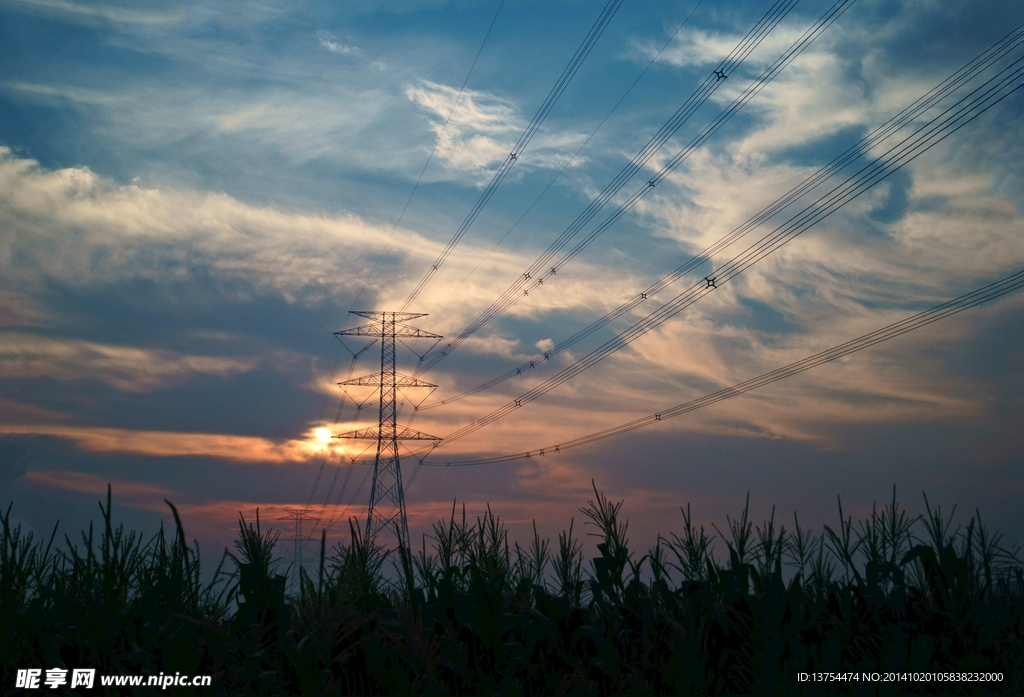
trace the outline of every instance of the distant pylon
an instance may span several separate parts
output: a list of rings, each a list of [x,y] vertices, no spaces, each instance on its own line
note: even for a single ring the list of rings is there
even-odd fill
[[[377,439],[377,447],[367,519],[365,537],[367,542],[373,541],[381,530],[398,528],[398,543],[406,549],[410,549],[409,537],[398,449],[398,440],[439,440],[441,439],[397,424],[396,392],[400,388],[437,386],[413,377],[395,373],[396,339],[417,338],[439,339],[444,337],[403,324],[408,320],[427,315],[420,313],[365,311],[350,311],[355,315],[370,319],[374,323],[334,333],[339,336],[358,336],[379,338],[381,342],[381,373],[348,380],[338,385],[379,386],[379,422],[377,428],[366,428],[332,436],[339,438]]]
[[[292,521],[293,537],[293,562],[292,567],[293,583],[292,588],[294,592],[300,592],[301,574],[300,570],[305,562],[304,549],[304,543],[316,538],[303,535],[303,522],[311,518],[312,509],[304,508],[300,509],[285,509],[288,515],[279,519]]]

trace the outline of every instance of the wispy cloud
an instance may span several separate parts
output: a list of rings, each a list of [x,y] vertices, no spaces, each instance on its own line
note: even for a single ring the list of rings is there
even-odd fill
[[[75,420],[67,415],[46,409],[21,403],[4,397],[0,397],[0,421],[11,423],[56,423]]]
[[[658,57],[658,61],[675,67],[712,66],[718,63],[732,52],[745,36],[726,32],[717,32],[690,27],[686,27],[681,30],[672,43]],[[764,56],[772,56],[767,60],[772,60],[778,53],[791,45],[802,34],[803,28],[778,27],[762,40],[752,57],[755,65]],[[656,57],[665,39],[660,39],[661,43],[657,40],[634,40],[633,48],[646,62]]]
[[[67,491],[100,495],[106,494],[108,484],[117,491],[118,496],[137,497],[164,497],[172,492],[162,486],[133,481],[115,480],[84,472],[49,470],[34,470],[24,475],[19,484],[27,484],[31,486],[61,489]]]
[[[244,303],[270,293],[294,303],[314,305],[335,297],[354,296],[391,233],[389,226],[370,223],[354,215],[329,216],[250,205],[223,194],[119,185],[83,167],[49,171],[0,147],[0,200],[12,214],[13,223],[0,231],[0,248],[9,248],[18,261],[19,272],[10,292],[30,295],[46,279],[58,279],[78,287],[105,285],[143,278],[159,284],[180,283],[200,272],[235,282],[225,300]],[[485,307],[528,260],[530,251],[510,252],[497,250],[461,290],[463,301],[445,320],[446,331]],[[593,270],[583,263],[561,277],[558,294],[540,295],[518,310],[522,312],[584,304],[593,307]],[[389,256],[381,270],[428,264],[437,255],[441,245],[411,231],[401,229],[391,241]],[[450,293],[453,278],[462,278],[478,264],[485,248],[468,242],[455,251],[445,268],[450,274],[429,289],[423,300],[425,306],[436,304]],[[406,285],[386,284],[378,273],[369,289],[396,297],[408,292]],[[606,289],[623,282],[617,274],[605,273],[603,283]]]
[[[459,91],[453,87],[423,80],[415,85],[408,86],[405,91],[407,97],[431,117],[431,128],[439,137],[435,153],[452,169],[483,173],[505,160],[526,124],[518,108],[508,101],[493,94],[466,89],[459,97]],[[553,134],[541,133],[518,167],[559,168],[566,163],[585,136],[573,133]]]
[[[15,223],[5,229],[3,244],[15,246],[22,261],[32,260],[41,274],[70,279],[80,284],[105,283],[133,277],[180,279],[192,272],[186,260],[195,252],[200,252],[203,264],[228,277],[244,278],[275,290],[292,302],[299,298],[316,303],[326,293],[339,293],[356,285],[361,255],[379,251],[390,231],[352,216],[301,215],[271,208],[250,206],[222,194],[118,186],[82,167],[46,172],[33,162],[12,157],[9,150],[0,149],[0,199],[13,211]],[[350,263],[352,274],[341,273]],[[68,228],[79,232],[68,237]]]
[[[467,89],[461,96],[455,88],[423,80],[417,85],[408,87],[405,92],[408,98],[431,116],[432,128],[440,137],[436,153],[452,167],[462,169],[481,170],[496,162],[503,162],[514,142],[514,134],[522,128],[517,111],[511,104],[492,95]],[[446,128],[444,122],[451,115]]]
[[[174,24],[181,20],[185,14],[177,7],[159,8],[160,3],[153,3],[156,7],[141,9],[110,4],[78,3],[67,0],[3,0],[0,3],[13,9],[56,17],[69,21],[92,23],[98,20],[119,24],[163,25]]]
[[[50,378],[60,380],[100,380],[119,390],[132,392],[153,390],[201,374],[224,377],[250,370],[260,362],[254,358],[180,355],[169,351],[110,345],[65,339],[56,339],[9,332],[0,334],[0,378],[13,379]]]
[[[259,463],[282,464],[310,462],[326,456],[329,462],[343,462],[345,457],[358,454],[363,448],[334,440],[326,439],[317,431],[310,431],[303,440],[293,439],[277,441],[265,438],[224,434],[157,431],[66,425],[40,424],[0,424],[0,434],[45,435],[71,440],[84,452],[140,455],[156,457],[207,457],[239,463]]]
[[[344,44],[336,41],[328,35],[322,34],[319,37],[319,42],[322,47],[332,53],[349,56],[362,56],[362,51],[357,47]]]
[[[865,95],[863,86],[846,78],[852,67],[829,53],[805,53],[788,66],[784,72],[761,91],[748,109],[764,119],[759,127],[744,140],[738,151],[743,154],[766,153],[789,147],[809,144],[824,137],[852,127],[862,127],[868,123],[885,121],[877,118],[882,112],[874,102]],[[721,102],[734,99],[746,85],[741,83],[716,93],[716,99]]]

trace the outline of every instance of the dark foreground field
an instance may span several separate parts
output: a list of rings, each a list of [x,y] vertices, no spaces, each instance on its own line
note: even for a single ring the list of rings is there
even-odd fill
[[[911,519],[894,499],[861,522],[838,514],[839,525],[817,535],[774,519],[756,526],[744,512],[710,531],[692,526],[688,508],[682,510],[680,534],[671,533],[645,554],[630,550],[619,506],[597,491],[583,512],[584,532],[600,536],[599,557],[584,561],[579,524],[572,524],[555,543],[537,537],[524,548],[509,542],[506,528],[492,512],[472,522],[460,511],[434,525],[434,535],[413,557],[385,558],[364,543],[353,525],[351,544],[321,549],[319,568],[294,596],[286,594],[285,571],[273,562],[278,534],[242,519],[233,554],[225,556],[211,585],[202,583],[198,548],[187,544],[180,518],[170,543],[162,530],[150,540],[114,525],[108,491],[103,530],[57,544],[25,535],[4,516],[0,578],[0,695],[22,694],[15,681],[18,668],[95,668],[100,675],[212,675],[211,687],[75,688],[41,688],[37,694],[427,695],[1024,694],[1024,562],[975,516],[964,526],[952,528],[951,517],[928,505],[926,516]],[[715,537],[727,556],[719,560],[710,553]]]

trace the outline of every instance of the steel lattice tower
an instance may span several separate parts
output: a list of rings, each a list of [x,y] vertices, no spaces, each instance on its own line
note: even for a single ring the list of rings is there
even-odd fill
[[[410,546],[398,448],[398,440],[440,440],[440,439],[397,424],[396,394],[400,388],[437,386],[413,377],[395,373],[396,339],[425,338],[439,339],[444,337],[405,325],[405,321],[425,316],[421,313],[365,311],[350,311],[355,315],[370,319],[374,323],[334,333],[338,336],[357,336],[378,338],[381,342],[381,367],[379,373],[337,383],[342,386],[353,385],[379,387],[379,420],[377,429],[371,427],[335,435],[334,438],[377,439],[377,447],[367,519],[365,538],[368,542],[374,539],[381,530],[397,525],[398,543],[408,550]]]
[[[292,520],[293,528],[293,563],[292,567],[293,583],[293,592],[299,592],[301,580],[301,569],[305,561],[304,544],[315,538],[303,535],[303,522],[311,518],[312,509],[304,508],[300,509],[286,509],[288,515],[278,520]]]

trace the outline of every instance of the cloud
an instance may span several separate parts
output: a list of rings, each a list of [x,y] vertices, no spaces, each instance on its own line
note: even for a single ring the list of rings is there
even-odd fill
[[[304,463],[326,457],[329,462],[344,462],[347,456],[358,455],[364,447],[337,440],[325,442],[312,430],[302,439],[273,440],[265,438],[224,434],[176,432],[48,424],[16,424],[0,423],[0,433],[11,434],[52,436],[72,441],[83,451],[95,453],[127,454],[157,457],[209,457],[239,463],[262,463],[281,464]]]
[[[321,47],[334,54],[367,60],[364,51],[357,46],[345,44],[338,41],[328,33],[322,32],[319,35],[319,43]],[[378,59],[368,61],[368,65],[378,71],[383,71],[387,70],[388,66],[384,61]]]
[[[684,27],[678,34],[673,42],[658,56],[658,61],[675,67],[708,66],[716,65],[732,52],[744,37],[740,34],[717,32],[690,27]],[[766,57],[772,60],[797,40],[803,32],[803,28],[778,27],[764,38],[748,63],[756,65]],[[657,40],[633,41],[633,48],[645,62],[655,58],[663,44]]]
[[[45,315],[45,311],[38,303],[26,294],[14,291],[0,286],[0,330],[9,327],[22,326],[39,322]],[[0,269],[11,266],[10,250],[13,246],[13,235],[9,235],[0,230]],[[7,255],[3,256],[4,249],[8,250]]]
[[[5,80],[0,85],[13,99],[33,107],[41,105],[76,114],[89,124],[90,138],[104,143],[104,153],[117,152],[147,179],[176,176],[191,182],[196,176],[187,163],[194,158],[218,161],[212,173],[226,178],[224,183],[244,192],[260,180],[243,163],[279,158],[289,167],[328,163],[343,171],[384,171],[408,178],[411,159],[427,130],[415,122],[415,113],[380,75],[387,66],[381,61],[360,61],[354,68],[349,61],[329,61],[314,80],[306,64],[293,70],[275,65],[249,77],[262,87],[243,91],[212,85],[209,73],[220,73],[232,84],[240,80],[238,63],[250,60],[218,45],[219,52],[183,40],[159,56],[186,64],[204,58],[203,64],[189,67],[198,74],[178,83],[151,80],[147,75],[126,74],[111,84],[95,84],[72,71],[49,80]],[[137,158],[141,149],[161,151],[160,163]],[[407,146],[393,150],[396,143]]]
[[[201,374],[225,377],[250,370],[258,364],[260,360],[252,358],[179,355],[169,351],[110,345],[65,339],[55,339],[16,333],[0,333],[0,379],[25,379],[48,378],[62,380],[97,379],[119,390],[133,392],[154,390]]]
[[[26,451],[22,448],[13,444],[7,443],[0,441],[0,481],[11,481],[22,477],[28,470],[28,461]]]
[[[14,157],[8,148],[0,148],[0,204],[9,209],[12,224],[0,228],[0,248],[10,249],[9,292],[26,299],[35,296],[46,282],[56,281],[78,288],[96,288],[142,279],[164,286],[211,278],[218,282],[224,302],[247,303],[267,295],[310,306],[357,294],[386,244],[388,251],[366,290],[385,300],[404,297],[418,278],[403,273],[403,282],[394,283],[393,276],[407,268],[423,268],[435,259],[443,244],[402,228],[392,237],[389,225],[370,223],[352,214],[331,216],[250,205],[224,194],[117,184],[85,168],[46,170],[31,160]],[[444,274],[420,298],[424,307],[432,307],[447,297],[456,281],[479,269],[460,289],[460,304],[441,319],[443,332],[455,329],[488,305],[532,258],[533,250],[496,250],[481,264],[485,246],[465,240],[446,261]],[[514,312],[529,313],[544,308],[594,306],[594,278],[603,277],[602,287],[609,291],[623,282],[618,274],[578,263],[551,287],[559,292],[535,293]],[[192,360],[191,367],[177,360],[166,371],[214,372],[241,369],[245,366]],[[92,359],[124,363],[141,359],[81,345],[75,351],[91,353]],[[42,307],[24,314],[25,321],[44,323]]]
[[[330,52],[337,54],[351,56],[361,56],[362,52],[358,47],[346,45],[335,41],[327,35],[321,35],[319,38],[320,45]]]
[[[89,473],[81,472],[50,470],[40,470],[31,472],[24,476],[22,483],[37,487],[54,488],[72,492],[102,495],[106,493],[109,484],[112,491],[120,497],[125,496],[129,497],[162,498],[170,494],[170,490],[160,486],[136,481],[116,480]]]
[[[480,91],[464,90],[461,96],[456,88],[421,79],[416,85],[405,88],[406,97],[431,116],[431,128],[439,137],[434,154],[451,168],[490,175],[493,167],[506,159],[527,124],[519,110],[508,101],[493,94]],[[585,139],[584,135],[573,133],[552,134],[540,133],[535,137],[522,161],[516,163],[516,172],[526,168],[560,168],[568,162],[576,148]],[[574,166],[583,164],[581,159]]]
[[[68,415],[37,407],[20,403],[0,396],[0,422],[15,423],[38,422],[60,422],[70,420]]]
[[[406,95],[412,102],[432,116],[432,129],[440,136],[435,153],[452,167],[459,169],[482,170],[493,163],[504,161],[515,141],[513,136],[522,129],[518,113],[511,104],[492,95],[467,89],[460,95],[455,88],[422,80],[418,85],[406,87]]]
[[[117,96],[98,90],[65,84],[45,84],[15,80],[0,83],[6,89],[20,93],[28,98],[50,104],[55,104],[63,100],[94,106],[116,106],[122,103]]]
[[[0,147],[0,202],[13,213],[14,224],[4,228],[1,244],[16,250],[19,269],[18,277],[26,290],[43,278],[57,278],[82,286],[113,283],[132,278],[180,282],[203,270],[223,278],[245,280],[256,293],[271,291],[290,301],[320,302],[324,297],[348,292],[360,282],[365,258],[382,248],[391,231],[351,215],[329,216],[292,213],[275,208],[251,206],[223,194],[167,189],[144,189],[134,185],[119,186],[83,167],[49,171],[39,168],[34,161],[14,158],[8,149]]]
[[[185,15],[178,9],[161,9],[153,7],[143,10],[132,7],[124,7],[111,4],[76,3],[69,0],[3,0],[2,4],[17,10],[59,18],[65,21],[92,24],[98,21],[108,22],[117,25],[129,24],[148,25],[170,25],[179,22]],[[162,3],[150,3],[158,5]]]
[[[812,142],[851,127],[861,126],[876,119],[880,112],[864,95],[864,85],[846,79],[852,68],[832,54],[806,52],[793,61],[782,74],[766,86],[746,109],[764,119],[737,149],[738,154],[765,153]],[[715,93],[716,101],[734,100],[746,85],[741,84]]]

